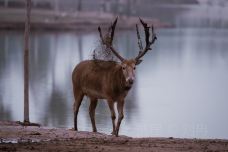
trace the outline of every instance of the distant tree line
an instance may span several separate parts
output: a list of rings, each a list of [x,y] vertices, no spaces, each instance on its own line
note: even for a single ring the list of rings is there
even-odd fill
[[[87,6],[91,5],[92,6],[96,6],[96,4],[100,5],[101,8],[105,11],[110,10],[108,9],[113,9],[113,11],[116,11],[118,8],[119,7],[126,5],[126,6],[133,5],[145,5],[152,4],[150,5],[157,4],[155,5],[162,4],[196,4],[199,2],[196,0],[63,0],[32,0],[32,8],[47,9],[55,9],[58,4],[58,6],[59,9],[64,8],[68,8],[72,9],[76,11],[80,11],[83,10],[83,6]],[[0,0],[0,7],[5,6],[3,7],[18,8],[25,8],[25,4],[23,0]],[[101,9],[100,8],[96,8],[99,9]]]

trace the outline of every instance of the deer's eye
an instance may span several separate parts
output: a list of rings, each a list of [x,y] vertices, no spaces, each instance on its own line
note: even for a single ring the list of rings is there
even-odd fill
[[[136,68],[137,67],[132,68],[135,70]]]
[[[127,68],[123,67],[121,68],[124,70]]]

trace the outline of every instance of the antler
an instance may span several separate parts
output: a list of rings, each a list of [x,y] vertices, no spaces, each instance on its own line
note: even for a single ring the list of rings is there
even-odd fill
[[[144,28],[145,36],[146,45],[144,49],[143,48],[142,43],[139,32],[137,24],[136,25],[137,35],[139,48],[140,50],[137,57],[135,58],[136,62],[140,63],[142,60],[139,59],[141,58],[146,54],[148,50],[151,50],[150,46],[154,43],[157,38],[155,33],[154,32],[154,28],[152,25],[151,29],[152,39],[150,42],[150,31],[149,33],[150,27],[146,25],[148,24],[146,23],[140,18],[139,19]]]
[[[100,27],[99,25],[98,29],[100,36],[102,44],[106,45],[107,48],[111,48],[110,49],[116,57],[120,59],[122,61],[124,61],[124,58],[113,48],[112,44],[114,36],[115,28],[117,23],[118,17],[116,17],[115,21],[112,23],[108,30],[108,32],[105,38],[104,38]],[[110,29],[111,31],[111,36],[110,33]]]

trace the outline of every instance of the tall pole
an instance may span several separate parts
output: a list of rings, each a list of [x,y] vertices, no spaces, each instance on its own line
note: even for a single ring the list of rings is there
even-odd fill
[[[24,41],[24,123],[30,123],[29,118],[29,42],[30,26],[30,22],[31,4],[31,0],[26,0],[26,17],[25,24]]]

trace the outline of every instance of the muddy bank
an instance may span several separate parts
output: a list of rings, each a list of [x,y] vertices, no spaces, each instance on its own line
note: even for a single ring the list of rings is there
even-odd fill
[[[118,151],[158,151],[170,152],[175,151],[188,151],[186,152],[195,151],[228,151],[228,140],[212,139],[180,139],[169,137],[171,138],[133,138],[125,136],[116,137],[111,135],[108,135],[101,133],[84,132],[82,131],[76,132],[72,130],[68,129],[62,128],[32,127],[24,127],[15,122],[4,121],[0,121],[0,151],[86,151],[90,152],[95,151],[107,151],[111,152]]]

